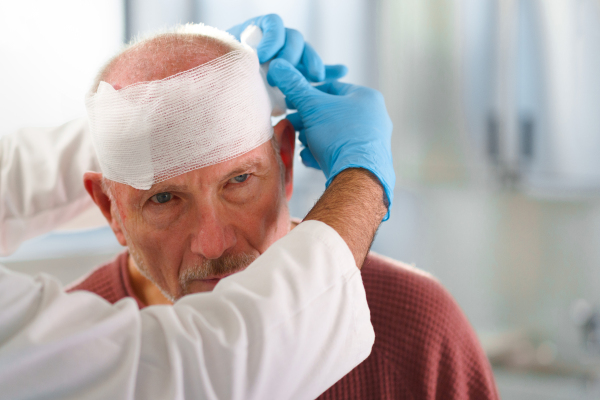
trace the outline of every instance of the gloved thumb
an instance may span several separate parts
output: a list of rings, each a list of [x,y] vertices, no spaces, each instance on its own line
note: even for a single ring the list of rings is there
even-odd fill
[[[321,94],[321,92],[312,87],[302,74],[286,60],[280,59],[274,59],[270,64],[267,76],[269,84],[276,86],[281,90],[286,97],[287,101],[297,108],[305,100],[310,97]]]
[[[300,156],[304,165],[318,170],[322,170],[320,166],[308,148],[306,147],[300,152]]]
[[[263,36],[256,50],[260,63],[264,63],[274,57],[280,49],[284,46],[286,34],[285,26],[284,26],[283,21],[279,15],[275,14],[270,14],[262,17],[257,21],[259,26],[262,30]]]
[[[274,57],[280,49],[284,46],[286,34],[285,27],[280,16],[276,14],[271,14],[253,18],[246,21],[227,30],[231,34],[239,41],[242,33],[249,25],[256,25],[262,30],[262,38],[256,49],[260,63],[264,63]]]

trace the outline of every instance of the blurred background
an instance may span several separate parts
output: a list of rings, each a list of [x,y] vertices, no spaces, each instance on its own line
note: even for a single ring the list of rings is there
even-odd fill
[[[85,114],[83,98],[100,66],[130,38],[178,23],[201,22],[225,29],[259,14],[279,13],[288,27],[298,28],[328,63],[345,63],[351,71],[345,80],[382,90],[394,125],[393,148],[398,182],[390,220],[382,225],[372,249],[432,273],[449,289],[473,324],[493,365],[503,399],[600,399],[600,0],[250,0],[25,0],[0,2],[0,89],[1,135],[28,126],[54,126]],[[93,209],[51,234],[25,242],[15,254],[0,261],[8,266],[32,274],[42,270],[54,274],[66,284],[122,251],[101,217]],[[324,190],[322,174],[297,164],[292,214],[302,218]]]

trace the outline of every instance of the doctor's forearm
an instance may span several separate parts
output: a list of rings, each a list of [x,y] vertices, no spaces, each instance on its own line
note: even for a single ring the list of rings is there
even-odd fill
[[[311,221],[300,226],[274,244],[248,268],[223,280],[212,292],[185,296],[173,306],[151,306],[139,312],[135,301],[129,298],[112,305],[94,294],[82,291],[66,294],[56,280],[45,274],[34,279],[0,268],[0,398],[91,399],[165,399],[180,398],[229,399],[314,399],[358,365],[368,356],[375,339],[360,273],[353,265],[353,256],[341,237],[326,224]]]
[[[368,252],[376,232],[387,211],[384,191],[378,179],[366,169],[351,168],[343,171],[335,178],[320,199],[308,214],[304,220],[317,220],[325,223],[337,231],[339,235],[343,238],[349,247],[355,259],[357,267],[361,268]]]

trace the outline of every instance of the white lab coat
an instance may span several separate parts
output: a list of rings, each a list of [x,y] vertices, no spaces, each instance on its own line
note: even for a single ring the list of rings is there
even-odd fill
[[[45,274],[33,279],[0,266],[0,399],[313,399],[366,358],[375,339],[362,281],[349,248],[334,230],[321,222],[307,221],[277,242],[244,271],[222,280],[212,292],[187,296],[172,306],[152,306],[140,312],[132,299],[124,299],[113,306],[94,294],[83,292],[65,294],[57,281]],[[82,172],[93,167],[81,122],[76,121],[53,131],[27,131],[25,136],[3,138],[0,142],[0,223],[4,248],[13,249],[33,232],[40,233],[63,221],[83,207],[79,190],[69,185],[81,185]],[[49,146],[40,154],[38,145]],[[14,228],[18,238],[10,237]]]
[[[0,137],[0,256],[11,254],[23,241],[50,231],[68,221],[93,204],[83,185],[83,173],[87,171],[100,171],[90,135],[86,117],[69,122],[57,128],[25,128],[13,134]]]

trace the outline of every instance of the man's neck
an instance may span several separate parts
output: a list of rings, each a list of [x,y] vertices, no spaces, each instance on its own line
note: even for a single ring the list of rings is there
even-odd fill
[[[158,287],[143,275],[139,270],[131,254],[128,255],[128,271],[132,288],[135,294],[142,303],[146,306],[164,304],[172,304],[172,302],[165,297]],[[292,229],[297,226],[300,220],[292,219],[290,229]]]
[[[158,287],[143,275],[139,270],[131,254],[128,255],[128,271],[132,288],[135,294],[142,303],[148,306],[152,305],[167,304],[169,305],[173,303],[164,296]]]

